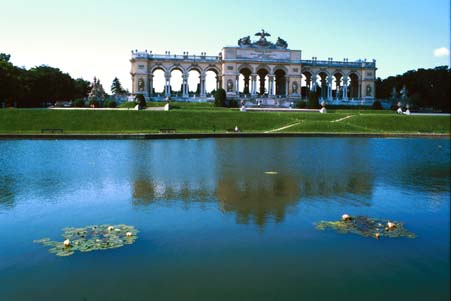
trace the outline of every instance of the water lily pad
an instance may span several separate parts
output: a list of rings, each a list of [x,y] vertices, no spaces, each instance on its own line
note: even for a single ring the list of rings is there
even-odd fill
[[[398,238],[400,237],[415,238],[415,234],[407,230],[401,222],[391,221],[363,216],[350,217],[350,220],[328,221],[321,221],[316,224],[316,230],[325,230],[329,228],[343,234],[351,233],[367,237],[372,237],[377,238],[381,237]],[[387,226],[388,221],[396,225],[390,228]]]
[[[121,247],[127,244],[131,244],[135,242],[139,231],[132,226],[122,224],[116,225],[90,225],[85,227],[79,228],[68,227],[63,229],[63,241],[53,241],[48,238],[44,238],[32,241],[43,245],[49,247],[49,252],[59,256],[69,256],[73,254],[77,251],[84,252],[88,252],[98,250],[104,250]],[[69,246],[64,244],[65,239],[69,241]]]

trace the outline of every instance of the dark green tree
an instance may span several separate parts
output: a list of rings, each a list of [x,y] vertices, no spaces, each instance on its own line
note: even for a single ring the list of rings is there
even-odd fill
[[[448,112],[450,111],[450,76],[451,72],[449,66],[439,66],[432,69],[426,69],[410,70],[401,75],[391,76],[383,80],[379,78],[376,81],[376,96],[380,99],[390,99],[393,89],[400,91],[404,85],[408,91],[409,103],[419,107],[431,107],[437,110]]]
[[[122,86],[118,78],[116,76],[113,80],[111,87],[111,93],[112,91],[113,95],[118,95],[126,93]]]
[[[146,108],[147,106],[144,95],[140,94],[137,94],[135,98],[135,102],[138,104],[140,109]]]
[[[215,96],[215,106],[218,107],[225,107],[226,105],[226,92],[224,89],[220,88],[215,92],[214,98]]]
[[[318,91],[310,91],[308,97],[308,108],[313,109],[317,109],[320,107],[319,102],[319,100]]]

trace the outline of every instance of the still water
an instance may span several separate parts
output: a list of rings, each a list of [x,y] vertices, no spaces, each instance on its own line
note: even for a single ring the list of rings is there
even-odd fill
[[[450,139],[300,138],[284,138],[276,139],[250,138],[244,139],[225,139],[133,141],[0,141],[0,300],[315,300],[448,300],[450,296],[450,239]],[[62,228],[121,223],[135,226],[140,232],[135,243],[116,249],[75,254],[68,257],[58,257],[32,241],[46,236],[60,241]],[[315,221],[339,219],[343,213],[403,221],[407,229],[417,234],[418,238],[376,239],[315,229]]]

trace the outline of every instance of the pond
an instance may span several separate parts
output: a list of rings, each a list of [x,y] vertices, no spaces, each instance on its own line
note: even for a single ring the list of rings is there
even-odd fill
[[[450,139],[312,138],[244,138],[240,139],[133,140],[0,140],[0,300],[310,300],[448,300],[450,275]],[[86,252],[76,252],[70,256],[61,257],[49,252],[47,247],[32,241],[43,238],[62,241],[63,228],[105,224],[134,226],[138,232],[136,241],[117,248]],[[330,229],[320,231],[315,228],[316,222],[339,220],[343,214],[358,215],[402,222],[417,238],[374,238],[336,232]]]

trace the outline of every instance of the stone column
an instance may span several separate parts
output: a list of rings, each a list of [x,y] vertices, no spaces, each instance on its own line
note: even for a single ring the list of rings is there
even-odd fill
[[[349,80],[348,76],[343,76],[343,86],[342,91],[343,95],[342,99],[345,101],[348,100],[347,96],[348,82],[348,78]]]
[[[317,77],[316,79],[317,75],[316,76],[315,74],[311,76],[311,89],[309,89],[313,92],[316,92],[317,88],[317,81],[316,83]]]
[[[236,78],[236,94],[239,95],[239,75],[237,75]]]
[[[361,88],[362,84],[361,80],[358,80],[357,91],[358,89],[357,94],[357,99],[361,99],[362,98],[361,93]]]
[[[149,77],[149,81],[148,88],[149,86],[149,91],[148,93],[149,97],[153,96],[153,76],[154,78],[153,74],[150,74]]]
[[[135,94],[136,88],[135,86],[136,82],[135,84],[136,80],[135,82],[135,77],[136,76],[132,75],[132,94]]]
[[[274,76],[275,75],[268,75],[269,79],[268,95],[269,96],[273,96],[274,92],[273,94],[274,77]]]
[[[205,74],[201,74],[200,77],[200,95],[201,97],[205,97],[206,96],[205,81],[206,76]]]
[[[170,80],[171,76],[170,74],[166,74],[165,77],[166,82],[165,89],[165,96],[170,96],[171,92]]]
[[[251,77],[251,95],[254,96],[256,95],[257,80],[257,76],[256,74],[252,74]]]
[[[285,77],[285,96],[287,97],[291,94],[289,88],[290,79],[289,77]]]
[[[222,77],[219,75],[217,75],[216,78],[216,90],[220,89],[221,87],[222,89]]]
[[[329,75],[327,79],[328,83],[327,99],[330,100],[332,99],[332,87],[333,77]]]
[[[184,74],[182,77],[183,81],[182,86],[182,97],[187,97],[189,96],[188,89],[188,74]]]
[[[250,90],[251,90],[249,82],[250,82],[250,76],[248,75],[244,77],[244,82],[243,93],[246,94],[250,94]]]

